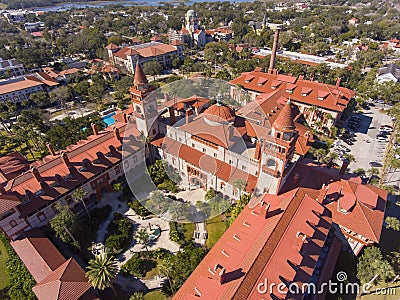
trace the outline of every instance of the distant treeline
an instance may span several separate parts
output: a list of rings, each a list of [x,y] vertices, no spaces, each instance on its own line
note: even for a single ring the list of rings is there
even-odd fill
[[[0,3],[5,4],[6,4],[8,9],[21,9],[35,7],[51,6],[57,4],[67,3],[74,2],[82,2],[97,1],[95,0],[66,0],[68,1],[62,0],[0,0]]]

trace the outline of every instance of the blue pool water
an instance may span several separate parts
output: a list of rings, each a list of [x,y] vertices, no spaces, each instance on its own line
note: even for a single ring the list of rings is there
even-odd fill
[[[106,124],[106,126],[110,126],[114,124],[115,122],[114,118],[113,117],[116,113],[115,112],[108,114],[109,115],[103,117],[102,119]]]

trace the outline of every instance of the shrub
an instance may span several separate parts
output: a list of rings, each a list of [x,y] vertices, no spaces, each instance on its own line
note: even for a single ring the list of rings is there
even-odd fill
[[[170,253],[167,249],[161,248],[157,248],[159,249],[154,250],[149,253],[151,257],[151,258],[156,259],[162,259],[168,256]]]
[[[124,249],[128,247],[132,239],[133,229],[133,225],[129,219],[123,218],[121,214],[115,212],[113,223],[112,221],[108,227],[108,235],[106,239],[105,246],[110,249],[113,254],[117,254],[121,253]]]
[[[140,201],[136,199],[128,203],[128,205],[131,209],[135,211],[136,214],[143,217],[147,216],[151,214],[151,212],[146,209],[140,202]]]
[[[137,277],[142,277],[145,275],[144,270],[144,261],[141,257],[139,253],[135,253],[125,264],[121,266],[121,271],[122,273],[131,275]]]
[[[180,239],[179,234],[176,230],[172,230],[171,229],[170,234],[169,236],[171,241],[178,242]]]

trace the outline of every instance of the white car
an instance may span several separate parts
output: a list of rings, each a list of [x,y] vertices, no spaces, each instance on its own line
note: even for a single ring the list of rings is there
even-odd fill
[[[386,141],[387,143],[388,139],[388,138],[381,136],[379,136],[375,138],[377,139],[375,140],[380,141]]]

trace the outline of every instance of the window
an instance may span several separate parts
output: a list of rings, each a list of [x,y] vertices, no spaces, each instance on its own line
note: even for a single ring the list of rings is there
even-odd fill
[[[69,205],[72,203],[72,198],[70,195],[66,197],[65,200],[68,206]]]
[[[233,161],[231,160],[229,160],[229,164],[233,164]]]
[[[202,149],[203,153],[206,153],[206,149],[204,148]]]
[[[17,226],[17,222],[14,220],[10,220],[9,224],[10,224],[11,227],[13,227]]]
[[[46,220],[46,215],[45,217],[44,213],[40,212],[42,213],[38,213],[37,215],[37,219],[38,218],[40,222],[42,222]]]
[[[242,170],[246,171],[244,170],[246,170],[246,166],[244,165],[242,165]]]
[[[178,142],[182,142],[182,138],[177,139],[180,141]]]
[[[217,158],[217,154],[215,153],[213,154],[215,158]]]
[[[193,142],[192,144],[192,148],[195,148],[195,144]]]

